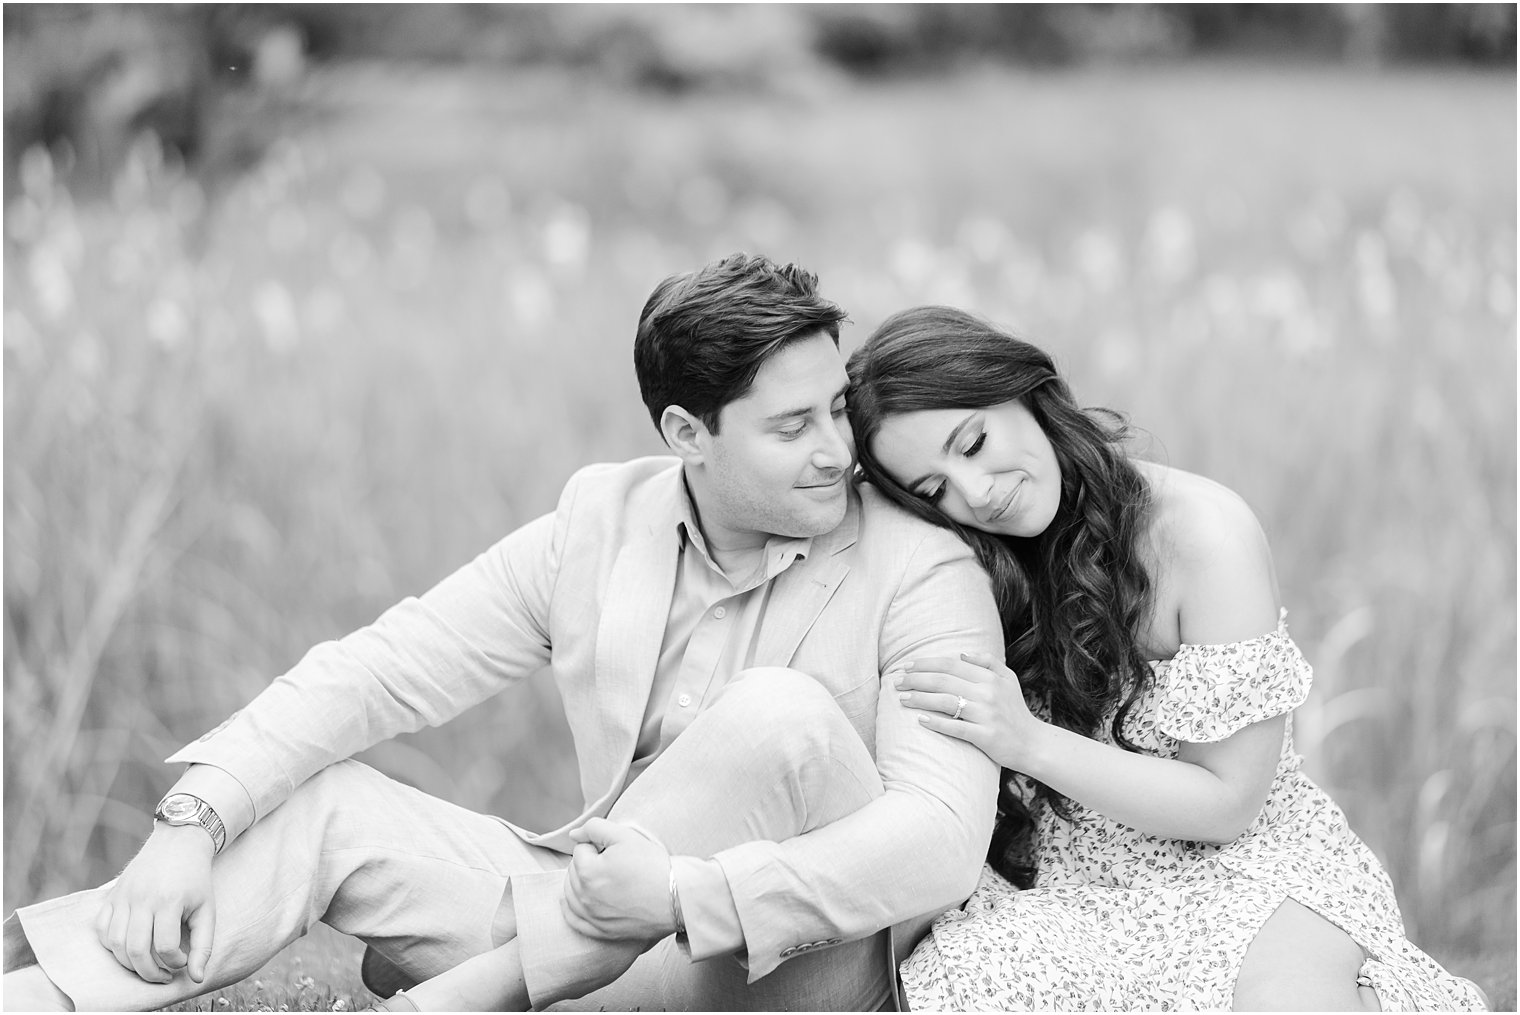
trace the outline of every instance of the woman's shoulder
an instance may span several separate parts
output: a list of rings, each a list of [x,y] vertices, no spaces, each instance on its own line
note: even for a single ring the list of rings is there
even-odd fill
[[[1277,585],[1270,547],[1262,526],[1246,500],[1229,488],[1203,476],[1152,463],[1138,463],[1153,496],[1147,539],[1157,588],[1167,601],[1157,605],[1176,619],[1176,634],[1183,643],[1224,643],[1258,636],[1276,628],[1279,606]]]
[[[1136,462],[1137,467],[1146,481],[1151,494],[1152,508],[1149,521],[1150,534],[1156,544],[1187,560],[1209,557],[1223,549],[1242,545],[1266,550],[1266,538],[1260,522],[1246,500],[1230,488],[1209,478],[1173,467],[1145,462]]]

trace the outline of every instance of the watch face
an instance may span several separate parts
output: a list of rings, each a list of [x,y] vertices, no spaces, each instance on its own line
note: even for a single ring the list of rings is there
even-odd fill
[[[167,820],[186,820],[195,818],[199,804],[193,797],[178,795],[169,798],[164,801],[159,811]]]

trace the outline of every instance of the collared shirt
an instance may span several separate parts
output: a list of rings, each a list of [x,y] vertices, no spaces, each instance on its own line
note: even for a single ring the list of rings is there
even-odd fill
[[[681,515],[670,538],[680,540],[680,554],[666,627],[628,781],[635,779],[717,696],[733,676],[752,665],[770,598],[773,579],[810,552],[812,538],[769,537],[761,558],[749,574],[732,578],[714,561],[695,516],[688,491],[683,490],[680,500]]]

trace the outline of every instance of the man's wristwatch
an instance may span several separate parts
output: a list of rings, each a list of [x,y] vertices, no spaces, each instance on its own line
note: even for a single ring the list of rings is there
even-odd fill
[[[213,839],[214,855],[219,854],[226,842],[226,829],[221,819],[210,805],[196,796],[184,793],[172,793],[161,799],[154,812],[154,819],[169,825],[196,825],[202,827]]]

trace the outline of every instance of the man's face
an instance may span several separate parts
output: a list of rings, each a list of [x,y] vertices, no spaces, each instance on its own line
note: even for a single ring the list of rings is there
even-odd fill
[[[698,438],[705,453],[693,486],[706,539],[720,550],[761,546],[769,536],[806,537],[830,532],[843,520],[847,502],[847,485],[854,461],[853,439],[845,409],[848,380],[843,361],[828,333],[820,332],[787,344],[762,365],[749,392],[720,410],[718,434],[703,431]]]

